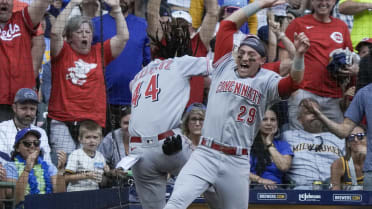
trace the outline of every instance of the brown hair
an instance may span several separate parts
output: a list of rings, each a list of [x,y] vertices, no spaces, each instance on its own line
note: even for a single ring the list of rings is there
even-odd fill
[[[98,125],[95,121],[91,120],[85,120],[80,123],[79,132],[79,139],[83,137],[84,135],[85,134],[90,131],[99,131],[99,134],[102,139],[102,127]]]

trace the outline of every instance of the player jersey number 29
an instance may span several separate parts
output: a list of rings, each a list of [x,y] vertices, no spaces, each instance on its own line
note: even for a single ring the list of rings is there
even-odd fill
[[[156,74],[152,75],[148,84],[145,91],[145,99],[149,98],[154,102],[158,101],[158,96],[160,92],[161,89],[158,86],[158,78],[159,74]],[[132,106],[135,107],[138,105],[139,100],[141,97],[141,90],[143,82],[143,81],[138,83],[132,96]]]
[[[250,125],[254,122],[256,114],[256,110],[257,111],[255,107],[248,107],[243,105],[241,106],[240,107],[240,111],[237,117],[237,121],[240,122],[245,122],[245,120],[247,124]],[[247,117],[245,116],[247,115]],[[246,120],[245,118],[246,117]]]

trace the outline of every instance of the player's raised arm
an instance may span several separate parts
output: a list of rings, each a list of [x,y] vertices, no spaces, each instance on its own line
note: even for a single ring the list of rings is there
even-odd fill
[[[115,36],[111,38],[110,43],[112,56],[115,58],[120,55],[120,54],[124,48],[129,38],[129,32],[127,26],[127,24],[122,12],[120,5],[120,0],[105,0],[105,1],[112,9],[113,10],[109,13],[114,17],[116,24],[117,32]]]
[[[299,34],[295,33],[294,38],[294,45],[296,49],[296,51],[291,69],[290,74],[292,78],[293,81],[297,84],[299,84],[302,80],[304,76],[304,70],[305,66],[304,61],[304,55],[310,46],[310,42],[307,36],[303,32]]]
[[[28,12],[30,16],[33,26],[34,27],[38,25],[44,16],[46,10],[52,1],[53,0],[34,0],[31,4],[28,9]]]

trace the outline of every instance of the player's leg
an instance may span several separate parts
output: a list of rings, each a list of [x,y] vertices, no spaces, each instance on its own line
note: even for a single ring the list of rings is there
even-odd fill
[[[175,186],[171,196],[165,208],[166,209],[185,209],[199,196],[208,188],[216,177],[218,170],[218,161],[215,152],[210,152],[205,149],[201,149],[199,148],[193,152],[190,158],[182,169],[176,180]]]
[[[204,197],[206,202],[207,202],[209,208],[212,209],[223,209],[223,203],[216,190],[213,186],[210,186],[203,194]]]
[[[228,156],[226,155],[224,160],[225,162],[222,169],[223,175],[220,175],[218,179],[215,184],[216,191],[218,192],[218,196],[220,197],[219,202],[223,204],[221,207],[231,209],[248,209],[249,191],[249,172],[250,170],[249,159],[236,157],[237,156]]]
[[[151,148],[145,148],[137,147],[136,151],[142,150],[142,154],[141,158],[132,168],[133,174],[135,181],[136,191],[138,195],[143,209],[155,209],[164,208],[165,204],[166,182],[167,174],[158,172],[155,162],[153,161],[157,156],[153,153]]]

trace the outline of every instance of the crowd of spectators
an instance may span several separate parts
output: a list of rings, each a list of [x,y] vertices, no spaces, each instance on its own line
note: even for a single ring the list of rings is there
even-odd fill
[[[115,167],[119,161],[130,154],[128,127],[133,100],[129,83],[140,70],[153,60],[168,58],[170,53],[164,45],[175,45],[171,38],[174,32],[182,33],[185,43],[174,46],[177,53],[213,59],[216,36],[220,22],[239,9],[258,0],[122,0],[118,2],[114,0],[8,0],[0,2],[0,65],[0,178],[4,181],[11,181],[21,185],[17,189],[17,203],[21,203],[27,194],[84,190],[115,185],[117,181],[128,173]],[[234,50],[248,34],[257,34],[266,47],[267,59],[263,67],[284,77],[288,76],[292,65],[296,67],[296,39],[303,33],[309,38],[310,46],[304,56],[305,71],[302,82],[296,86],[297,90],[273,108],[268,107],[257,135],[252,146],[250,180],[255,188],[276,189],[311,189],[313,182],[321,181],[326,189],[363,189],[363,181],[369,191],[372,187],[372,144],[372,123],[370,91],[372,79],[372,0],[288,0],[285,4],[263,10],[250,17],[234,35]],[[204,119],[210,82],[210,77],[195,76],[190,79],[190,97],[180,128],[194,150],[198,146]],[[172,21],[177,21],[176,31],[168,23]],[[37,169],[44,173],[44,178],[35,175]],[[61,183],[63,175],[65,183]]]

